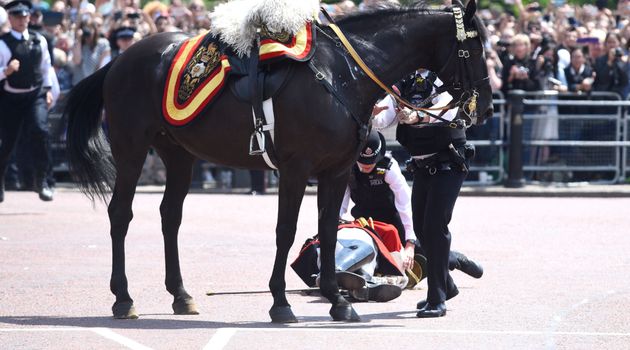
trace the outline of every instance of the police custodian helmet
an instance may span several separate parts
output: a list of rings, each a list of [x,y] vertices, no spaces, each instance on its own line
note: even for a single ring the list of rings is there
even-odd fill
[[[4,7],[8,14],[18,16],[24,17],[30,14],[30,12],[33,7],[31,2],[26,0],[14,0],[5,5]]]
[[[384,156],[386,151],[386,142],[384,136],[379,132],[373,129],[372,129],[369,134],[365,145],[361,151],[359,157],[358,162],[364,164],[369,165],[374,164],[381,160]]]

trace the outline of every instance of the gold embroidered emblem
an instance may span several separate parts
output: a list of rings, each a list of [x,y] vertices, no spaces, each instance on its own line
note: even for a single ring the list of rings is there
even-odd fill
[[[277,33],[275,32],[270,31],[268,27],[266,25],[262,25],[261,30],[261,37],[264,39],[270,39],[286,44],[290,42],[292,38],[288,31],[284,30]]]
[[[208,45],[199,49],[191,59],[191,60],[187,65],[184,72],[182,82],[178,94],[178,98],[182,101],[187,100],[204,79],[216,68],[220,61],[220,53],[215,43],[209,43]]]

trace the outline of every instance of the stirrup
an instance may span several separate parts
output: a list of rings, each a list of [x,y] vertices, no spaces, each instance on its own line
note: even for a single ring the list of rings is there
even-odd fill
[[[266,152],[265,147],[265,136],[261,130],[256,130],[251,134],[250,138],[249,149],[249,155],[261,155],[265,153]],[[256,141],[257,148],[255,149],[254,141]]]

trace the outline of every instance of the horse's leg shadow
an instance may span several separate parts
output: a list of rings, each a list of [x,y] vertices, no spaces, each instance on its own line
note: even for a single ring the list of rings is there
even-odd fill
[[[286,165],[280,169],[279,188],[279,196],[278,217],[276,231],[276,244],[277,250],[272,275],[270,279],[269,285],[274,301],[269,313],[273,323],[295,323],[297,320],[291,309],[291,307],[286,298],[286,283],[285,276],[288,254],[289,250],[294,242],[298,216],[305,190],[308,177],[308,170],[303,168],[302,164],[294,164],[292,165]]]
[[[349,175],[349,170],[345,171],[340,174],[337,169],[336,173],[329,173],[321,174],[318,178],[318,204],[319,216],[318,229],[320,244],[320,257],[321,261],[320,288],[322,294],[333,304],[329,312],[334,321],[348,321],[353,322],[360,321],[360,317],[355,311],[352,306],[339,292],[335,276],[335,250],[337,235],[337,228],[341,204],[348,181]]]
[[[167,171],[166,186],[163,199],[160,206],[160,210],[162,221],[162,230],[164,239],[166,272],[165,284],[168,292],[174,296],[172,307],[175,314],[188,315],[195,315],[199,314],[194,300],[185,290],[180,268],[178,248],[178,232],[182,218],[182,208],[184,200],[188,192],[192,177],[192,166],[195,159],[191,154],[179,146],[171,143],[163,138],[157,137],[161,141],[155,144],[155,148],[165,164]]]
[[[132,206],[136,185],[142,169],[149,145],[133,147],[126,143],[119,143],[112,138],[111,143],[112,151],[115,161],[117,173],[112,197],[108,209],[111,228],[110,233],[112,241],[112,273],[110,281],[110,289],[117,299],[112,307],[113,317],[120,319],[137,319],[138,315],[128,291],[128,283],[125,271],[125,240],[128,230],[129,224],[133,217]]]

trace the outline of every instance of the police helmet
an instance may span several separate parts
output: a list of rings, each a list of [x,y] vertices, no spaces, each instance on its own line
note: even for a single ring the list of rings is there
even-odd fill
[[[31,10],[33,6],[31,2],[26,0],[14,0],[5,5],[4,7],[8,14],[23,17],[29,15]]]
[[[375,130],[371,130],[367,138],[367,141],[360,153],[358,161],[359,163],[369,165],[374,164],[381,160],[384,156],[386,151],[386,142],[384,136],[379,132]]]

